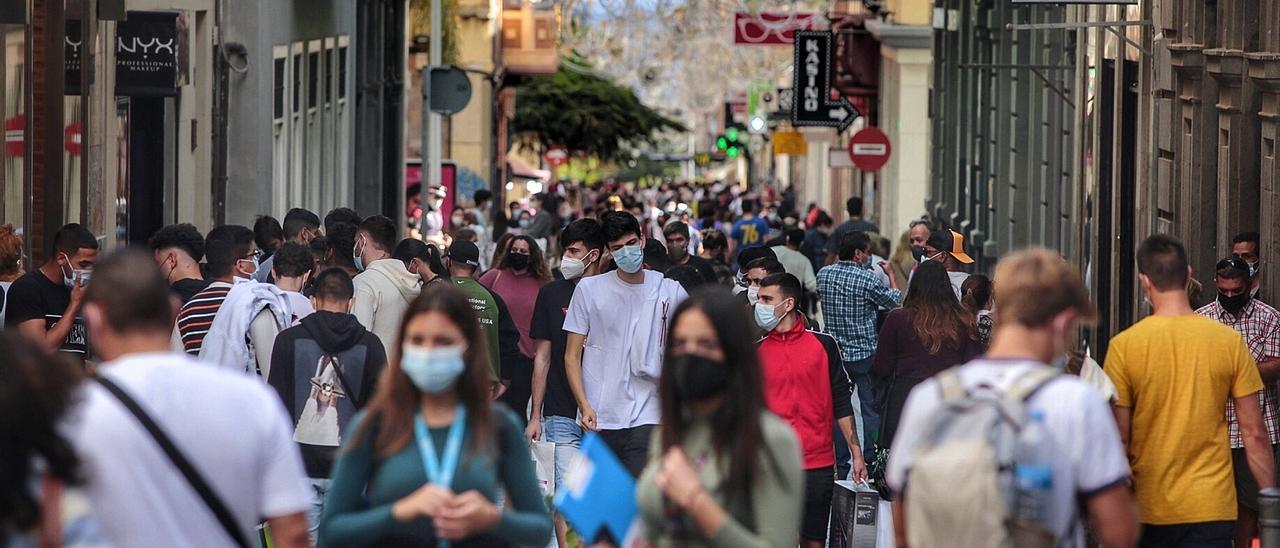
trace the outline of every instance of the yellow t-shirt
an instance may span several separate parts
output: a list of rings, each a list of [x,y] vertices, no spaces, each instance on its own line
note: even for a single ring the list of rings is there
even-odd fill
[[[1237,511],[1227,427],[1224,411],[1227,399],[1248,396],[1264,389],[1257,367],[1239,333],[1207,317],[1192,314],[1176,317],[1150,316],[1113,338],[1108,350],[1104,369],[1117,388],[1117,406],[1133,408],[1129,452],[1141,522],[1155,525],[1235,520]]]

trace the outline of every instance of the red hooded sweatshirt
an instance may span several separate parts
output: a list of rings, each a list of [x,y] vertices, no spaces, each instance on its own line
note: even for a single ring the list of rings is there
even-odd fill
[[[789,423],[801,441],[805,470],[828,468],[835,464],[833,429],[836,420],[853,415],[849,380],[843,368],[837,343],[832,337],[824,333],[809,330],[802,317],[791,329],[784,332],[776,329],[759,342],[759,354],[763,370],[765,398],[769,409]]]

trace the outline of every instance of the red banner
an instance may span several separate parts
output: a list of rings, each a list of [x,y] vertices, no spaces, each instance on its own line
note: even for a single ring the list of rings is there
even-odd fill
[[[794,43],[794,33],[798,30],[815,30],[818,20],[817,15],[812,13],[771,13],[765,12],[754,14],[740,12],[735,14],[734,27],[734,43],[750,45],[790,45]]]

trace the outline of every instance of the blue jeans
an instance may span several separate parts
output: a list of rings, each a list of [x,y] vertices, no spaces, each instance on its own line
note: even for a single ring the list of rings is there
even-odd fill
[[[312,544],[315,545],[318,536],[319,522],[323,512],[325,496],[329,490],[332,483],[331,479],[321,478],[308,478],[314,491],[314,496],[312,505],[308,512],[309,528]]]
[[[563,484],[564,478],[574,458],[578,453],[583,435],[582,429],[576,419],[559,416],[549,416],[542,419],[542,440],[555,443],[555,480],[557,489]]]
[[[864,459],[874,456],[874,441],[879,429],[880,415],[874,408],[874,395],[869,372],[875,356],[855,361],[847,361],[843,363],[859,402],[859,409],[854,410],[862,415],[862,435],[860,441]],[[846,479],[852,465],[851,460],[852,456],[844,441],[838,425],[833,425],[837,468],[837,479]]]

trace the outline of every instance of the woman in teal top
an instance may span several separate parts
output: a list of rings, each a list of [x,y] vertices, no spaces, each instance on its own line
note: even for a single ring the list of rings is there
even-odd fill
[[[383,374],[375,396],[353,423],[356,432],[338,455],[320,523],[319,546],[441,546],[447,541],[452,546],[547,545],[553,526],[538,487],[529,451],[513,414],[491,404],[486,346],[478,321],[465,296],[454,287],[443,285],[429,288],[408,307],[400,332],[400,349]],[[493,504],[502,489],[507,493],[506,509]]]
[[[788,424],[765,409],[761,371],[754,343],[742,334],[753,332],[754,325],[739,301],[722,288],[697,291],[674,311],[659,388],[662,405],[662,421],[650,446],[650,458],[637,487],[637,501],[652,540],[657,546],[792,547],[798,545],[804,489],[799,441]]]

